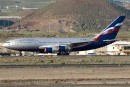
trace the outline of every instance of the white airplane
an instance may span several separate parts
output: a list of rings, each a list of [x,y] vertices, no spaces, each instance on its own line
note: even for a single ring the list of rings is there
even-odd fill
[[[18,50],[21,54],[22,51],[29,51],[43,53],[57,53],[57,55],[69,55],[70,52],[77,51],[89,50],[99,48],[107,45],[112,43],[116,41],[116,39],[115,39],[119,30],[121,29],[121,25],[122,25],[125,18],[125,16],[120,16],[115,20],[108,26],[99,34],[95,37],[91,38],[44,38],[40,37],[38,38],[23,38],[15,39],[7,41],[3,44],[4,47],[10,49],[14,50]]]

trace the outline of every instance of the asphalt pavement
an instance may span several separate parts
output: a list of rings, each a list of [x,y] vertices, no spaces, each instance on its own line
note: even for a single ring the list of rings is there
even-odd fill
[[[0,65],[0,68],[20,68],[33,67],[47,68],[51,67],[53,68],[66,67],[130,67],[130,64],[38,64],[34,65],[36,64],[32,65],[14,65],[10,64],[12,65]]]

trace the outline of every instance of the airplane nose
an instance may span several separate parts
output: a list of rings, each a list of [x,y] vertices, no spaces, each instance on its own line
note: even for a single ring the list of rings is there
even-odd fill
[[[4,47],[8,47],[8,44],[7,43],[3,43],[2,46]]]
[[[7,41],[1,45],[6,48],[11,48],[13,44],[12,43],[11,41]]]
[[[1,46],[5,47],[6,45],[4,42]]]

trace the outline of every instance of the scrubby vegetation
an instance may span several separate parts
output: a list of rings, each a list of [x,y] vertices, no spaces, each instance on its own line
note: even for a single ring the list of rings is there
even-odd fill
[[[45,56],[41,57],[35,56],[31,56],[33,57],[10,57],[12,58],[5,57],[1,57],[0,60],[0,64],[6,65],[11,64],[17,65],[15,64],[22,65],[27,64],[31,65],[36,64],[129,64],[130,62],[129,56]]]
[[[21,25],[21,29],[33,29],[37,28],[43,30],[47,30],[50,28],[51,30],[49,31],[55,31],[59,32],[63,31],[71,32],[71,30],[73,30],[77,32],[87,31],[88,33],[91,32],[98,32],[104,28],[119,15],[127,15],[127,18],[129,18],[129,16],[130,12],[124,8],[108,2],[107,0],[69,0],[57,0],[57,1],[47,6],[29,14],[24,18],[21,21],[17,22],[15,26],[17,26]],[[129,21],[126,21],[125,26],[124,25],[125,30],[128,30],[129,26]]]
[[[17,38],[24,37],[28,38],[26,37],[92,37],[96,34],[94,33],[80,32],[79,33],[75,32],[63,32],[65,33],[51,32],[45,31],[39,30],[41,31],[37,30],[39,31],[33,30],[29,30],[27,31],[1,31],[0,33],[1,39],[0,37],[0,42],[3,42],[7,40]]]
[[[37,31],[33,30],[29,30],[27,31],[1,31],[0,34],[1,38],[0,36],[0,42],[5,42],[7,40],[17,38],[24,37],[28,38],[26,37],[61,37],[59,38],[64,37],[93,37],[98,33],[94,32],[90,32],[90,33],[86,31],[84,33],[83,31],[79,32],[66,32],[62,33],[56,32],[51,32],[39,30]],[[130,38],[130,32],[125,31],[121,30],[118,35],[117,38],[117,39],[122,40],[130,40],[129,36]],[[97,32],[99,33],[102,31]]]

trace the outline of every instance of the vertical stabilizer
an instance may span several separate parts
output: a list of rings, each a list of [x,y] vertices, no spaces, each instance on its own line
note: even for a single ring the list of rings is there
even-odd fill
[[[95,37],[94,38],[95,41],[97,41],[110,40],[115,39],[119,30],[121,29],[121,25],[122,25],[125,18],[125,16],[120,16],[115,20],[103,30],[100,34]]]

